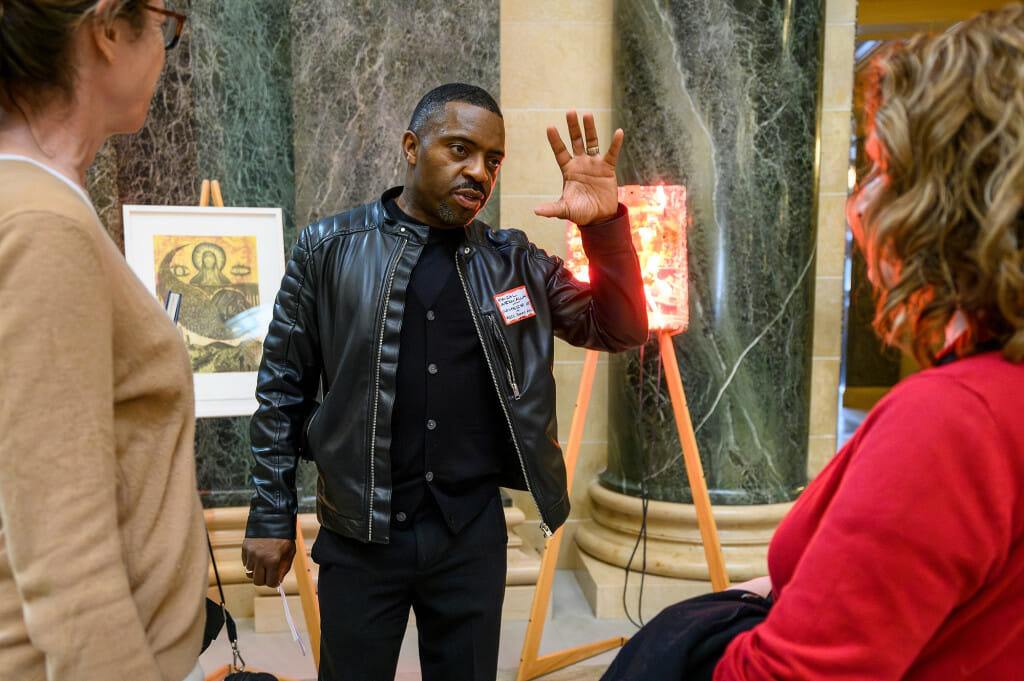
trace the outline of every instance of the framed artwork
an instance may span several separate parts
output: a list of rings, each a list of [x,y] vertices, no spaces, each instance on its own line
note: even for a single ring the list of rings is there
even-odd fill
[[[191,359],[194,379],[197,417],[252,415],[256,408],[255,389],[263,343],[272,315],[273,304],[284,273],[282,211],[278,208],[245,208],[124,205],[123,209],[126,262],[161,302],[181,296],[177,320]]]

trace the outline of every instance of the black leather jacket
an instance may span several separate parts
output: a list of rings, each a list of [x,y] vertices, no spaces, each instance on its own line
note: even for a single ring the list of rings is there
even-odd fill
[[[389,537],[391,416],[395,398],[400,329],[410,275],[425,244],[429,227],[392,220],[382,203],[400,194],[401,187],[388,190],[379,201],[310,225],[300,235],[286,269],[265,343],[257,390],[259,405],[251,424],[255,494],[250,509],[246,537],[294,538],[296,507],[295,472],[299,455],[314,460],[318,468],[317,513],[321,525],[339,534],[369,542],[387,543]],[[512,438],[520,469],[505,472],[502,486],[529,490],[537,505],[546,535],[560,527],[570,512],[564,463],[557,440],[553,367],[554,335],[576,345],[613,352],[637,346],[647,339],[647,324],[641,275],[624,207],[613,222],[583,228],[583,244],[590,260],[592,286],[576,281],[560,260],[535,247],[520,230],[493,230],[477,220],[466,227],[466,238],[456,251],[456,266]],[[532,304],[533,315],[507,325],[495,295],[516,290],[511,301]]]

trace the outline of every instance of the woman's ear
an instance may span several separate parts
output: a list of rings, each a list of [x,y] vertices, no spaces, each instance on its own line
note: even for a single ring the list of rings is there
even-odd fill
[[[125,38],[123,22],[117,22],[115,13],[121,4],[121,0],[99,0],[90,18],[91,27],[91,34],[99,52],[107,61],[113,61],[116,52],[115,48],[117,41]]]
[[[104,18],[98,13],[90,17],[87,27],[87,34],[91,39],[102,58],[108,62],[113,62],[116,55],[116,43],[124,37],[122,27],[118,26],[114,22]]]

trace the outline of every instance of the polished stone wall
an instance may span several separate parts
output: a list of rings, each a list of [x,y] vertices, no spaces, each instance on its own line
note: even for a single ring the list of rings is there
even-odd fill
[[[815,244],[816,135],[823,17],[821,3],[810,0],[619,0],[616,4],[615,90],[617,122],[631,135],[620,162],[621,184],[685,184],[692,221],[688,237],[690,327],[673,341],[713,503],[762,504],[793,500],[806,481]],[[600,476],[603,485],[618,491],[683,503],[691,500],[656,343],[612,359],[608,466]]]
[[[499,49],[498,0],[407,3],[398,0],[321,2],[317,0],[195,0],[170,4],[189,14],[181,44],[171,51],[145,127],[138,134],[113,138],[101,150],[89,174],[88,189],[114,241],[123,245],[122,204],[195,205],[202,177],[220,180],[226,205],[282,207],[286,250],[294,242],[296,231],[309,222],[373,199],[386,187],[402,182],[398,142],[417,99],[433,86],[454,80],[477,83],[499,97]],[[197,424],[196,449],[199,484],[207,506],[247,505],[251,492],[248,416],[202,420]],[[298,480],[304,508],[309,509],[315,492],[315,470],[304,463]],[[492,220],[498,215],[494,200],[485,214]]]
[[[301,225],[376,199],[384,189],[404,182],[399,142],[419,98],[431,88],[453,80],[484,86],[499,102],[499,0],[461,0],[421,2],[390,0],[325,2],[313,0],[292,1],[295,124],[296,216]],[[493,221],[497,214],[497,191],[480,218]]]

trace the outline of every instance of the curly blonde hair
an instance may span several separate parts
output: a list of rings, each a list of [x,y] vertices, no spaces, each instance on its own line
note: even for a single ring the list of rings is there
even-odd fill
[[[975,352],[980,342],[998,346],[1006,358],[1017,363],[1024,358],[1024,6],[1015,3],[999,10],[980,14],[938,35],[921,35],[892,45],[872,62],[865,102],[873,167],[868,178],[871,190],[862,189],[849,200],[861,215],[855,235],[868,263],[869,273],[878,295],[875,326],[883,340],[911,352],[922,366],[932,366],[945,343],[945,330],[958,311],[962,314],[968,330],[957,339],[954,350],[961,356]]]

